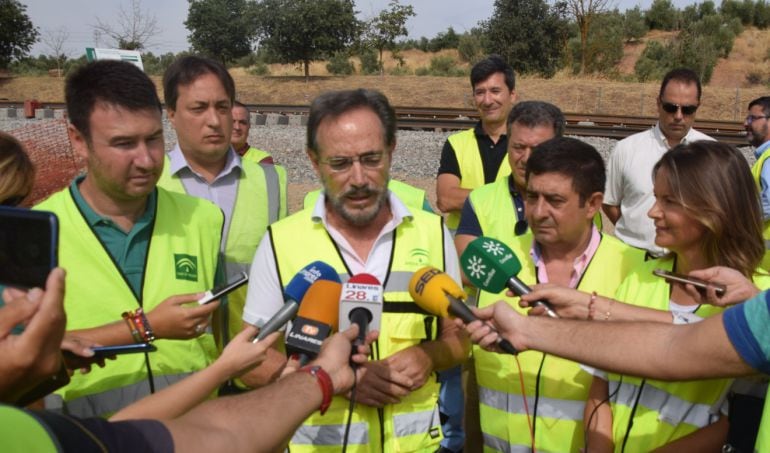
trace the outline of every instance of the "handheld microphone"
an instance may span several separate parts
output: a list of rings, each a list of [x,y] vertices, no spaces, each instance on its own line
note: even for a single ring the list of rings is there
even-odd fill
[[[345,330],[352,324],[358,324],[359,332],[353,345],[364,345],[366,335],[369,330],[379,330],[382,313],[383,295],[383,288],[378,279],[370,274],[362,273],[352,276],[342,287],[339,303],[339,326],[341,330]]]
[[[316,357],[320,351],[323,341],[337,329],[338,303],[342,287],[340,283],[327,280],[318,280],[310,286],[302,300],[299,310],[285,341],[287,355],[298,355],[301,366],[305,365],[308,361]]]
[[[291,319],[296,315],[303,297],[313,283],[319,280],[326,280],[340,282],[339,276],[335,270],[327,264],[321,261],[314,261],[303,268],[296,274],[285,288],[284,293],[285,303],[277,313],[262,326],[257,336],[252,342],[256,342],[263,339],[272,333],[279,330]]]
[[[463,301],[467,296],[464,290],[447,274],[434,267],[428,266],[415,272],[409,284],[409,292],[415,303],[423,309],[433,314],[443,317],[458,317],[466,323],[479,320]],[[518,352],[510,342],[500,337],[498,341],[498,346],[507,353],[514,355]]]
[[[493,238],[480,236],[469,243],[459,260],[465,275],[475,287],[491,293],[498,293],[507,287],[515,294],[519,296],[531,293],[531,289],[517,277],[522,267],[520,262],[511,249],[505,244]],[[548,302],[539,300],[533,304],[543,307],[548,316],[555,318],[559,317]]]

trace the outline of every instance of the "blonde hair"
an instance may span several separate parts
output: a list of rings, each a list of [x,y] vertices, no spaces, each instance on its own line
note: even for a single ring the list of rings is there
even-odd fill
[[[690,215],[705,228],[706,232],[701,244],[701,250],[709,266],[719,265],[733,268],[750,278],[759,266],[765,252],[764,241],[762,234],[763,220],[759,195],[746,159],[732,146],[722,143],[710,141],[696,141],[685,144],[679,144],[664,154],[653,169],[654,178],[660,169],[666,169],[661,175],[666,179],[673,194]]]
[[[19,141],[12,136],[4,132],[0,132],[0,203],[10,198],[18,196],[25,197],[29,195],[33,187],[35,171],[34,167],[23,146]]]

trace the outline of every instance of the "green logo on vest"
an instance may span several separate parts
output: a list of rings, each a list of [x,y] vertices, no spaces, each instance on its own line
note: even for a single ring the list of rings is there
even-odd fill
[[[419,248],[415,248],[410,251],[408,260],[407,264],[419,266],[426,266],[429,262],[428,251],[424,249]]]
[[[195,256],[184,254],[174,254],[176,277],[179,280],[185,280],[197,282],[198,280],[198,274],[197,257]]]

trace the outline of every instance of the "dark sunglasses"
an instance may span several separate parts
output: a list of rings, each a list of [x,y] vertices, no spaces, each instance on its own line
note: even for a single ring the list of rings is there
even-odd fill
[[[16,195],[18,196],[13,196],[5,199],[5,200],[0,201],[0,205],[2,206],[15,207],[19,205],[26,197],[28,195]]]
[[[677,112],[677,110],[681,109],[683,115],[693,115],[697,110],[699,106],[697,105],[682,105],[666,102],[661,101],[661,105],[664,111],[668,113],[673,114]]]

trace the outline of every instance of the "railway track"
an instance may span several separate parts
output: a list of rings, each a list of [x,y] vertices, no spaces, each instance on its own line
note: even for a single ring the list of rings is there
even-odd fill
[[[654,117],[645,117],[574,113],[565,113],[566,123],[566,134],[576,136],[594,136],[621,139],[653,126],[658,119]],[[472,127],[478,119],[477,110],[448,108],[395,107],[399,129],[426,130],[458,130]],[[696,120],[695,128],[720,141],[740,146],[746,146],[745,130],[742,123],[730,121],[704,120]],[[247,107],[253,112],[264,114],[307,115],[310,107],[305,105],[252,104]],[[0,108],[16,107],[23,108],[23,102],[0,102]],[[41,103],[41,108],[64,109],[64,103]]]

